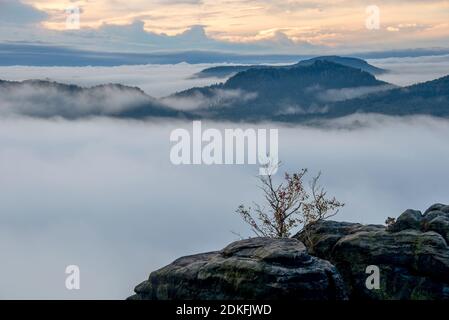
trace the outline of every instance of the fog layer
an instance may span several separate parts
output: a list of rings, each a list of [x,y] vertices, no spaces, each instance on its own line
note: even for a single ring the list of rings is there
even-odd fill
[[[97,85],[113,83],[118,83],[129,86],[137,86],[149,95],[157,98],[169,95],[177,91],[181,91],[196,86],[204,86],[223,81],[223,79],[211,78],[193,78],[192,75],[208,67],[215,66],[210,64],[193,64],[182,63],[173,65],[146,65],[107,67],[45,67],[23,66],[0,66],[0,79],[5,80],[12,80],[19,81],[31,79],[46,79],[67,84],[75,84],[88,87]]]
[[[179,256],[204,251],[220,249],[237,238],[231,231],[250,236],[249,228],[233,213],[239,204],[262,200],[260,191],[256,186],[257,165],[200,166],[172,166],[169,157],[171,145],[169,135],[172,130],[181,127],[191,130],[190,122],[132,122],[97,119],[81,121],[14,119],[0,119],[0,249],[2,265],[0,275],[0,298],[124,298],[132,293],[133,286],[148,277],[149,272],[163,266]],[[383,223],[387,216],[395,217],[408,208],[424,209],[434,202],[448,202],[449,122],[445,120],[422,117],[404,118],[390,118],[378,116],[355,116],[328,123],[324,128],[280,127],[279,144],[280,156],[283,166],[280,171],[291,171],[306,167],[313,173],[323,171],[322,185],[347,205],[335,219],[368,223]],[[81,290],[69,291],[64,287],[66,265],[79,264],[81,271]],[[236,125],[203,122],[203,126],[223,130]],[[259,124],[256,128],[277,128],[272,124]]]

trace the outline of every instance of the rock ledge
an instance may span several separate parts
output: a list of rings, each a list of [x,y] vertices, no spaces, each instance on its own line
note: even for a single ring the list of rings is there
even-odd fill
[[[399,216],[395,223],[387,227],[380,225],[364,225],[355,223],[328,221],[322,221],[311,226],[291,239],[254,238],[235,242],[220,251],[182,257],[171,264],[150,274],[149,279],[136,287],[135,294],[128,299],[177,300],[268,300],[279,299],[312,300],[342,300],[346,299],[379,300],[413,299],[428,300],[436,300],[449,299],[449,206],[437,203],[423,213],[415,210],[408,210]],[[380,273],[380,288],[371,290],[366,287],[367,266],[378,266]]]
[[[343,282],[335,267],[327,261],[309,255],[301,242],[295,239],[283,239],[254,238],[235,242],[218,252],[212,252],[179,258],[171,264],[152,273],[148,279],[135,288],[136,294],[129,299],[172,300],[170,299],[190,300],[194,299],[211,300],[229,299],[234,300],[277,299],[322,300],[337,300],[346,298]]]

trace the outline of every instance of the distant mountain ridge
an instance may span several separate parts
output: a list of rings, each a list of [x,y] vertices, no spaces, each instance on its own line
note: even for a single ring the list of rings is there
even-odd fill
[[[419,84],[401,88],[378,80],[370,73],[329,61],[323,61],[319,57],[288,67],[253,68],[238,73],[222,84],[203,88],[193,88],[177,94],[178,98],[192,95],[210,97],[215,90],[224,90],[229,89],[252,93],[257,98],[239,103],[215,104],[203,109],[201,114],[214,119],[242,120],[251,121],[269,120],[287,122],[301,122],[319,119],[330,119],[345,116],[356,113],[374,113],[390,115],[429,115],[443,117],[449,117],[449,76]]]
[[[371,73],[371,74],[376,75],[382,74],[387,72],[387,70],[376,67],[359,58],[334,56],[322,56],[304,60],[302,60],[296,64],[281,66],[255,65],[220,66],[207,68],[194,75],[194,77],[201,78],[210,77],[225,78],[233,75],[237,73],[252,69],[271,68],[293,68],[299,66],[308,66],[319,60],[336,63]]]
[[[0,80],[0,114],[15,114],[36,117],[61,117],[71,119],[94,116],[104,116],[120,118],[142,119],[154,117],[240,121],[258,121],[305,122],[323,119],[332,119],[358,113],[373,113],[402,116],[409,115],[428,115],[442,117],[449,117],[449,75],[435,80],[406,87],[398,87],[379,80],[372,74],[363,70],[316,58],[287,67],[258,67],[239,72],[224,82],[210,86],[193,88],[159,99],[153,98],[138,88],[115,84],[107,84],[88,88],[42,80],[30,80],[19,82]]]
[[[303,60],[298,63],[297,66],[304,66],[311,65],[317,61],[325,61],[330,62],[357,69],[370,73],[374,75],[378,75],[389,72],[387,70],[374,66],[370,64],[366,61],[362,59],[352,57],[330,56],[321,56],[305,60]]]
[[[413,114],[430,115],[444,117],[449,116],[449,75],[435,80],[425,82],[402,88],[397,88],[389,91],[376,93],[365,97],[341,102],[332,107],[337,111],[343,111],[342,115],[358,112],[369,113],[378,113],[390,115],[408,115]]]
[[[279,67],[255,68],[240,72],[221,84],[199,88],[193,88],[176,94],[173,96],[182,99],[197,97],[201,97],[205,99],[210,99],[213,103],[203,107],[199,112],[213,118],[236,120],[242,119],[251,120],[267,119],[284,114],[297,114],[302,115],[327,113],[329,103],[326,100],[326,96],[335,91],[356,87],[365,89],[369,88],[373,91],[382,90],[390,84],[378,80],[371,74],[362,70],[344,66],[336,63],[323,60],[317,60],[310,64],[297,64],[289,68]],[[220,99],[216,99],[217,93],[225,93],[228,92],[240,92],[240,95],[253,96],[249,99],[237,99],[220,103]]]
[[[44,118],[53,117],[60,117],[70,119],[74,119],[93,116],[105,116],[125,118],[164,117],[177,117],[182,116],[182,112],[167,107],[154,98],[147,95],[139,88],[126,86],[119,84],[108,84],[95,86],[87,88],[71,84],[65,84],[44,80],[6,81],[0,79],[0,114],[21,115]]]

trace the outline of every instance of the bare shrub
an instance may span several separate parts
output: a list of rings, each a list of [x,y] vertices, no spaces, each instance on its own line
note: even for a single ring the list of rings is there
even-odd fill
[[[328,198],[325,190],[319,184],[321,173],[312,178],[307,189],[304,185],[304,179],[308,171],[307,169],[303,169],[298,172],[291,174],[285,173],[284,180],[282,183],[275,185],[272,174],[264,176],[259,176],[260,187],[263,192],[265,201],[264,206],[254,203],[253,207],[247,207],[240,205],[236,211],[251,228],[256,235],[262,237],[282,238],[286,237],[290,237],[293,230],[301,231],[306,227],[318,221],[327,219],[336,215],[340,208],[345,206],[334,197]]]

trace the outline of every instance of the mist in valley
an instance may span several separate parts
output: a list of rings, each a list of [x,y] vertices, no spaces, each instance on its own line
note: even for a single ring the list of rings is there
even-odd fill
[[[73,121],[58,119],[38,119],[15,114],[0,117],[0,248],[3,271],[0,275],[0,298],[19,298],[122,299],[132,294],[133,286],[147,277],[149,272],[165,265],[179,256],[220,249],[237,238],[236,233],[245,237],[252,236],[249,229],[234,212],[238,205],[263,200],[257,185],[258,165],[173,165],[170,160],[170,133],[177,128],[192,129],[192,122],[175,120],[134,121],[95,118]],[[346,205],[335,219],[354,222],[382,224],[388,216],[396,217],[408,208],[424,210],[433,203],[447,201],[449,144],[449,120],[422,116],[406,117],[392,117],[358,114],[349,117],[325,122],[320,126],[282,125],[277,123],[241,124],[203,121],[203,126],[222,130],[229,128],[279,129],[279,158],[283,163],[275,179],[282,179],[283,171],[293,172],[307,167],[312,175],[322,170],[322,185]],[[165,87],[151,80],[123,78],[123,83],[137,85],[146,83],[145,92],[154,96],[162,96],[192,86],[190,77],[198,68],[177,65],[158,70],[161,75],[170,74]],[[64,285],[66,265],[77,264],[81,272],[81,290],[68,291]],[[28,74],[20,68],[2,68],[4,79],[15,80],[34,78],[36,70],[31,67]],[[116,74],[117,70],[104,68],[103,78],[96,79],[80,72],[77,84],[102,84],[107,79],[120,80],[107,73]],[[48,68],[48,76],[61,81],[60,70]],[[407,72],[401,77],[395,72],[395,84],[406,83]],[[176,68],[190,68],[174,77]],[[427,76],[431,80],[436,75],[433,69]],[[66,76],[67,82],[75,77]],[[382,67],[391,62],[384,61]]]

